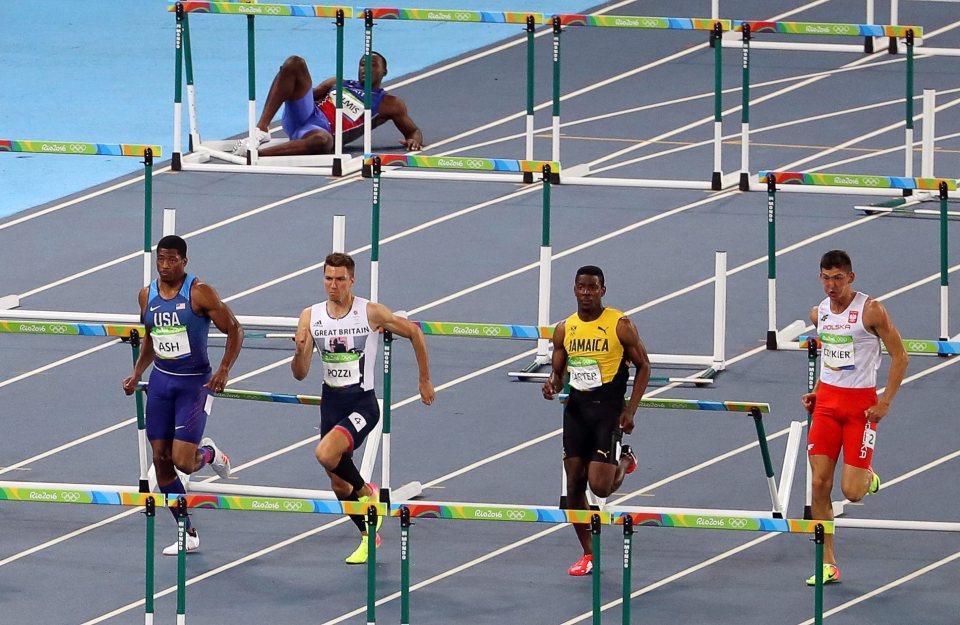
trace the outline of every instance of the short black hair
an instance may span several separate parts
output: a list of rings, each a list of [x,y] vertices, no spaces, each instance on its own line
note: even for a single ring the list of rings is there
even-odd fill
[[[603,271],[598,267],[593,265],[587,265],[579,268],[576,274],[575,279],[582,275],[586,275],[597,276],[599,279],[601,287],[605,286],[605,283]]]
[[[376,51],[371,50],[370,54],[372,55],[370,56],[376,56],[380,57],[382,61],[384,66],[384,70],[388,69],[387,68],[387,60],[384,55]]]
[[[820,269],[839,269],[849,271],[853,270],[851,258],[844,250],[830,250],[821,256]]]
[[[349,277],[354,277],[355,273],[355,262],[349,254],[337,252],[335,252],[328,255],[325,259],[325,266],[336,267],[344,267],[347,269]]]
[[[186,258],[187,254],[187,245],[185,240],[179,236],[175,235],[167,235],[160,239],[157,245],[158,252],[161,249],[174,250],[178,252],[182,258]]]

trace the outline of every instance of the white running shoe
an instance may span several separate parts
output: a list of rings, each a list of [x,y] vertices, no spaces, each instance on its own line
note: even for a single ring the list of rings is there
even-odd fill
[[[214,452],[214,457],[210,465],[216,474],[221,478],[225,479],[229,477],[231,472],[231,463],[228,455],[222,452],[213,440],[208,437],[204,437],[200,442],[199,447],[210,446]]]
[[[249,135],[236,141],[232,151],[233,154],[242,156],[246,154],[249,148],[248,149]],[[264,131],[256,127],[255,131],[258,147],[268,142],[272,139],[271,133],[268,131]]]
[[[198,533],[196,534],[190,534],[189,531],[186,535],[186,553],[192,553],[198,550],[200,542]],[[162,554],[165,556],[178,556],[179,548],[178,542],[176,542],[163,549]]]

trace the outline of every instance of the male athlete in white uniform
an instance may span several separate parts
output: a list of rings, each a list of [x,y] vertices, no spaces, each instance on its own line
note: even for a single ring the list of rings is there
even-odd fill
[[[810,316],[819,333],[822,360],[819,380],[814,391],[803,396],[802,403],[813,416],[808,438],[808,454],[812,472],[812,492],[811,513],[815,520],[833,520],[831,494],[836,464],[842,447],[844,455],[841,486],[844,496],[852,502],[879,491],[880,480],[871,465],[876,439],[876,426],[887,413],[903,379],[909,361],[900,335],[883,305],[864,294],[853,290],[854,274],[850,257],[842,249],[824,253],[820,263],[820,278],[827,296],[818,306],[811,309]],[[832,535],[826,535],[824,546],[823,583],[840,582]],[[878,402],[876,381],[881,355],[881,340],[892,358],[883,395]],[[811,576],[805,583],[815,586],[815,576]]]
[[[378,501],[378,486],[365,482],[353,461],[352,454],[380,420],[380,414],[374,388],[379,331],[386,330],[411,340],[419,369],[419,391],[424,404],[431,405],[436,395],[430,380],[426,343],[420,327],[393,314],[387,307],[353,295],[355,263],[349,255],[335,252],[325,258],[324,285],[329,300],[304,309],[301,314],[295,339],[296,351],[291,367],[295,379],[304,380],[309,372],[314,346],[319,353],[323,366],[323,386],[321,408],[321,439],[315,450],[316,458],[330,477],[332,488],[339,500]],[[352,519],[362,533],[361,545],[345,560],[349,564],[361,564],[367,561],[367,534],[363,517],[352,514]],[[380,546],[381,538],[377,533],[375,545]]]

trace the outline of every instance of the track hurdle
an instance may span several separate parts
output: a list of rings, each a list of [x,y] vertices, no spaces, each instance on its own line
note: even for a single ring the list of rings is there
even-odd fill
[[[410,537],[411,519],[437,519],[554,524],[590,524],[593,556],[592,589],[592,624],[599,625],[602,619],[601,568],[601,534],[603,525],[619,525],[623,527],[622,574],[622,625],[631,625],[632,574],[632,538],[635,526],[789,533],[814,535],[816,589],[814,601],[815,623],[822,623],[822,575],[824,535],[834,533],[834,522],[813,520],[775,519],[738,514],[705,513],[699,514],[670,514],[654,508],[638,508],[630,512],[607,512],[592,510],[568,510],[536,506],[449,502],[405,502],[390,504],[390,515],[400,519],[401,535],[401,624],[410,625]]]
[[[912,178],[847,174],[760,171],[758,180],[765,184],[767,192],[768,280],[768,327],[766,339],[767,349],[778,350],[777,316],[776,303],[776,199],[778,191],[791,191],[803,186],[809,186],[817,189],[822,193],[852,194],[868,192],[889,193],[888,189],[896,189],[938,191],[940,199],[940,235],[939,239],[940,277],[940,341],[948,341],[948,313],[949,257],[947,207],[948,192],[957,190],[957,180],[932,178]],[[778,183],[786,186],[778,189]]]
[[[143,285],[148,285],[152,274],[151,252],[152,248],[152,178],[154,158],[162,155],[162,146],[149,144],[113,144],[78,142],[0,139],[0,152],[72,155],[84,155],[130,157],[138,157],[143,159],[144,171],[144,227],[143,260]],[[13,299],[4,298],[11,308],[20,305],[15,296],[8,296]]]
[[[653,399],[645,399],[640,400],[639,408],[675,410],[713,411],[747,413],[753,418],[760,448],[768,489],[771,500],[771,511],[755,511],[733,510],[722,511],[699,509],[671,508],[659,508],[663,512],[674,514],[736,514],[767,517],[783,519],[789,503],[790,489],[788,485],[792,480],[793,472],[799,448],[800,427],[792,425],[790,431],[784,457],[781,485],[778,489],[761,416],[770,412],[770,404],[762,402],[717,401],[674,399],[659,398]],[[617,511],[631,511],[632,507],[606,506],[602,499],[596,498],[597,504],[602,510]],[[566,506],[566,475],[564,474],[561,487],[560,506]],[[559,396],[560,403],[565,403],[569,395],[565,390]]]
[[[526,104],[524,161],[534,161],[534,84],[535,74],[534,51],[534,34],[537,26],[546,23],[543,13],[529,12],[498,12],[463,9],[405,9],[381,7],[359,10],[355,16],[364,18],[365,30],[364,40],[365,60],[365,94],[364,155],[372,154],[371,52],[373,45],[374,20],[424,21],[468,24],[475,23],[523,25],[526,35]],[[446,179],[467,180],[505,180],[504,176],[508,176],[511,181],[533,182],[534,171],[523,171],[521,176],[472,174],[466,176],[454,166],[441,172],[434,172],[435,177]],[[410,175],[410,170],[390,172],[395,177],[420,177]],[[559,167],[553,167],[554,174],[559,176]]]
[[[673,18],[588,14],[559,14],[552,17],[553,41],[552,161],[561,161],[560,154],[560,115],[561,35],[565,27],[597,27],[684,31],[709,31],[711,43],[720,40],[724,32],[730,31],[733,23],[729,20],[689,18]],[[736,172],[725,178],[722,167],[722,46],[714,45],[713,150],[713,169],[709,181],[587,177],[590,173],[588,163],[566,168],[566,175],[561,175],[561,183],[580,185],[720,190],[734,183],[737,176]]]
[[[751,180],[749,148],[750,122],[750,85],[751,47],[760,47],[751,40],[756,33],[764,33],[845,36],[889,36],[894,43],[898,37],[904,37],[906,50],[905,90],[906,94],[905,119],[905,177],[913,177],[913,124],[914,42],[923,38],[923,28],[915,26],[785,22],[737,21],[734,29],[741,32],[742,66],[741,145],[741,168],[739,188],[743,191],[762,190],[760,184]],[[850,49],[840,48],[816,48],[833,51],[862,52],[860,46],[849,46]]]
[[[493,159],[466,157],[411,156],[400,154],[377,154],[368,156],[364,162],[365,175],[372,177],[371,289],[371,301],[378,302],[379,270],[380,209],[382,201],[381,179],[387,172],[383,168],[398,168],[454,170],[470,172],[483,171],[502,171],[521,172],[532,175],[536,172],[541,174],[542,186],[541,240],[539,260],[538,313],[538,326],[545,326],[549,324],[552,249],[550,239],[550,209],[552,176],[560,173],[560,163],[544,161]],[[528,369],[533,370],[549,363],[549,341],[545,339],[538,339],[537,357]],[[409,178],[433,178],[438,172],[415,171]]]
[[[343,48],[345,19],[353,17],[353,8],[341,6],[300,5],[203,1],[185,1],[171,4],[168,9],[176,14],[176,47],[173,156],[172,169],[176,171],[184,170],[284,174],[342,175],[359,169],[359,162],[343,152],[342,121],[344,112],[343,97]],[[255,17],[276,17],[334,18],[336,29],[336,89],[335,146],[333,155],[311,155],[260,157],[256,137],[257,109],[255,79]],[[233,140],[201,141],[188,17],[190,13],[195,13],[246,16],[248,93],[247,122],[248,154],[241,156],[232,154]],[[186,83],[189,130],[188,153],[184,153],[182,143],[182,94],[184,79]],[[217,159],[221,163],[212,163],[210,159]]]
[[[371,293],[371,301],[377,301],[379,282],[379,260],[380,214],[383,195],[381,178],[391,177],[391,168],[412,168],[409,178],[436,179],[437,172],[415,170],[442,169],[456,169],[470,173],[475,171],[541,173],[542,184],[541,241],[539,252],[538,314],[537,326],[511,326],[524,328],[525,336],[514,336],[510,338],[534,338],[538,341],[537,356],[516,377],[527,377],[549,363],[551,329],[549,316],[552,255],[551,234],[551,192],[554,174],[562,172],[560,163],[553,161],[522,161],[465,157],[443,157],[396,154],[375,154],[366,156],[364,163],[365,174],[372,178]],[[715,287],[713,353],[709,355],[669,354],[649,354],[652,364],[707,367],[709,371],[698,378],[712,378],[725,368],[726,291],[727,256],[726,251],[717,251],[715,259]],[[433,331],[443,332],[442,326],[437,326]],[[498,324],[471,324],[494,326]]]
[[[377,519],[388,515],[390,511],[384,503],[358,502],[323,499],[265,497],[219,497],[207,495],[166,496],[132,492],[116,488],[93,485],[5,482],[0,482],[0,500],[103,505],[116,505],[128,507],[144,507],[147,520],[147,539],[145,611],[145,625],[152,625],[153,619],[154,520],[156,507],[168,507],[177,510],[178,526],[177,625],[184,625],[186,618],[185,602],[186,596],[186,536],[185,521],[188,508],[201,508],[253,512],[268,512],[343,515],[360,515],[365,517],[368,530],[375,530]],[[373,624],[376,620],[376,552],[375,541],[369,541],[367,568],[366,606],[367,622]]]

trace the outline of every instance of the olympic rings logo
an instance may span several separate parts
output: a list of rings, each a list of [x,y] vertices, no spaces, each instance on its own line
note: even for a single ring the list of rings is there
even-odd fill
[[[49,325],[49,332],[55,334],[66,334],[70,328],[64,325]]]
[[[470,13],[462,12],[457,12],[452,14],[454,19],[460,21],[470,21],[473,17]]]
[[[833,33],[840,35],[849,34],[849,28],[844,25],[838,25],[833,25]]]
[[[879,186],[881,182],[879,178],[873,177],[865,177],[863,180],[864,185],[868,186],[875,187]]]
[[[466,161],[467,167],[473,169],[480,169],[484,168],[485,162],[477,159],[471,159]]]
[[[265,13],[271,15],[279,15],[281,12],[281,7],[273,5],[265,6]]]
[[[82,144],[70,144],[68,149],[73,153],[79,154],[86,152],[86,146]]]
[[[62,497],[63,501],[67,502],[74,503],[80,500],[80,493],[70,491],[63,493]]]
[[[500,336],[501,332],[500,328],[494,327],[485,327],[482,332],[487,336]]]
[[[742,529],[746,527],[749,522],[745,519],[741,519],[731,519],[729,523],[732,528],[737,529]]]
[[[507,519],[516,521],[523,520],[527,517],[526,516],[525,512],[521,510],[510,510],[507,514]]]
[[[283,503],[284,511],[292,512],[296,512],[302,510],[303,506],[303,502],[299,501],[288,501]]]
[[[926,343],[918,341],[908,341],[906,345],[907,350],[911,351],[918,352],[928,351]]]
[[[655,19],[648,18],[641,21],[642,26],[648,28],[654,28],[660,26],[660,21]]]

